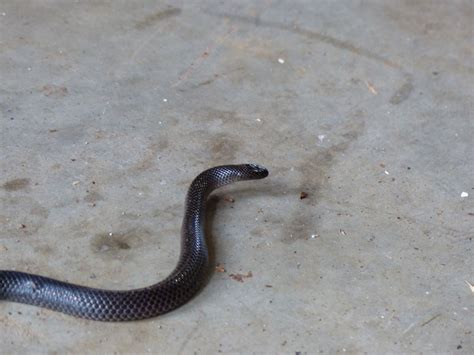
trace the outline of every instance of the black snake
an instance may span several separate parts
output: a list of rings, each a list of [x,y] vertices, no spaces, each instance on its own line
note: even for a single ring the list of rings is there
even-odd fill
[[[0,271],[0,299],[39,306],[83,318],[102,321],[128,321],[149,318],[168,312],[182,305],[191,299],[203,285],[208,269],[208,253],[204,233],[204,227],[207,198],[212,191],[222,186],[239,181],[265,178],[269,174],[265,168],[251,164],[229,165],[214,167],[203,172],[194,179],[187,193],[181,236],[181,254],[177,265],[172,273],[164,280],[148,287],[131,290],[105,290],[76,285],[37,275],[14,271]]]

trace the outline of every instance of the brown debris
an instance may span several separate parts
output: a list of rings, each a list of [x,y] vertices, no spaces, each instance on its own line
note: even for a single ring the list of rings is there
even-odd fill
[[[308,193],[303,191],[300,193],[300,199],[304,199],[308,197]]]
[[[49,97],[50,96],[63,97],[67,95],[68,91],[66,87],[59,86],[50,84],[46,85],[44,85],[41,89],[41,91],[44,95]]]
[[[234,280],[240,282],[244,282],[244,279],[247,278],[251,278],[253,275],[251,271],[250,271],[246,274],[230,274],[229,277],[230,277]]]
[[[217,272],[223,273],[226,272],[225,268],[221,265],[217,264],[219,265],[216,265],[215,270]]]

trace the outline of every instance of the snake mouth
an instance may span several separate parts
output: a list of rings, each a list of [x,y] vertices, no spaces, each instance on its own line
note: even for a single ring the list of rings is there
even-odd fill
[[[246,164],[247,168],[249,169],[251,173],[253,178],[258,179],[262,179],[268,176],[269,174],[268,170],[264,167],[260,165],[256,164]]]

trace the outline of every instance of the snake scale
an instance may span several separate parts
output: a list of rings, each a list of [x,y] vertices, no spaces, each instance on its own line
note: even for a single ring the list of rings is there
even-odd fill
[[[207,198],[212,191],[225,185],[239,181],[261,179],[269,175],[264,167],[252,164],[218,166],[207,170],[198,175],[190,185],[185,202],[185,210],[181,233],[181,253],[176,267],[167,278],[148,287],[130,290],[106,290],[81,286],[37,275],[15,271],[0,271],[0,299],[43,307],[78,317],[101,321],[130,321],[153,317],[173,310],[189,301],[200,289],[204,284],[208,270],[208,252],[205,240],[204,228]]]

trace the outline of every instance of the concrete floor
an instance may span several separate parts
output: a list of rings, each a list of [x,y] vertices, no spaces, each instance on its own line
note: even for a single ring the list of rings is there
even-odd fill
[[[269,167],[269,179],[231,186],[218,192],[211,205],[213,270],[208,286],[186,306],[154,320],[123,324],[107,324],[77,319],[54,312],[8,302],[0,302],[0,347],[3,353],[63,352],[246,353],[358,353],[414,352],[473,353],[474,297],[468,283],[474,284],[472,242],[474,226],[473,97],[473,1],[266,1],[253,2],[187,1],[31,1],[3,0],[0,4],[0,110],[1,114],[0,207],[0,269],[24,270],[91,286],[121,289],[148,285],[166,276],[174,266],[179,252],[179,235],[185,192],[192,178],[203,169],[222,163],[256,162]]]

